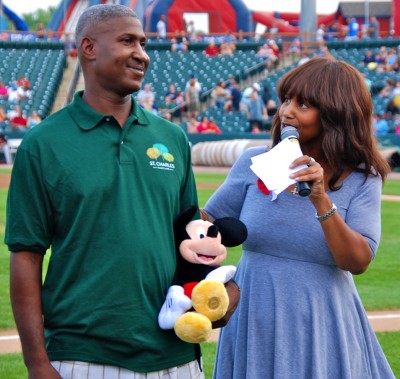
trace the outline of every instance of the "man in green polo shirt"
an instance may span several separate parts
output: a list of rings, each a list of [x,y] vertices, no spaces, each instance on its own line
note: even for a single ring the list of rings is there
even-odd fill
[[[173,219],[190,205],[198,203],[188,141],[183,131],[179,127],[140,108],[132,96],[140,88],[150,61],[145,51],[146,38],[137,16],[127,7],[119,5],[96,5],[85,10],[77,24],[76,35],[79,56],[85,81],[85,90],[76,94],[71,104],[47,118],[24,137],[15,160],[7,206],[6,244],[11,252],[11,301],[30,378],[118,378],[154,378],[140,373],[155,373],[157,378],[204,378],[196,358],[195,345],[178,340],[173,330],[165,331],[158,328],[157,317],[174,274],[176,263],[176,254],[173,236]],[[45,281],[41,282],[43,257],[51,248],[51,257]]]

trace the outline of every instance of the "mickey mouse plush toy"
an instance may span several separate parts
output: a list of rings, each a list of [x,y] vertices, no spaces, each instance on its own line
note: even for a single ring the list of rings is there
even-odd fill
[[[198,207],[192,206],[179,215],[174,224],[175,238],[177,250],[177,269],[172,283],[158,317],[159,326],[163,329],[174,329],[177,336],[188,343],[198,343],[206,341],[210,336],[212,328],[212,322],[219,320],[226,314],[229,304],[229,298],[224,284],[231,280],[236,271],[236,266],[220,266],[227,256],[227,247],[239,246],[247,239],[247,228],[240,220],[230,217],[216,219],[213,223],[199,219],[192,220]]]

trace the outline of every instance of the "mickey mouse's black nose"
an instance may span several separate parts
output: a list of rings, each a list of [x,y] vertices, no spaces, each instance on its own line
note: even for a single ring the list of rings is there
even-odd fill
[[[207,235],[207,236],[212,238],[216,238],[219,232],[219,230],[217,226],[216,225],[212,225],[208,228]]]

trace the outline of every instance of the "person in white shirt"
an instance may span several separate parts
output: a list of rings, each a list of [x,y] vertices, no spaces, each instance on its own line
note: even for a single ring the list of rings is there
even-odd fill
[[[156,28],[157,26],[157,30],[158,38],[161,39],[165,39],[167,36],[167,30],[166,17],[165,15],[161,15],[160,19],[157,23]]]

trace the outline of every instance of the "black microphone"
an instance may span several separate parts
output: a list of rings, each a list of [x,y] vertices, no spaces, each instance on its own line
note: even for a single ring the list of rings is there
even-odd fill
[[[281,141],[285,139],[286,138],[296,139],[298,142],[299,136],[299,134],[296,128],[290,125],[286,125],[281,131]],[[299,195],[303,197],[309,196],[311,192],[310,183],[311,182],[297,182],[296,184]]]

